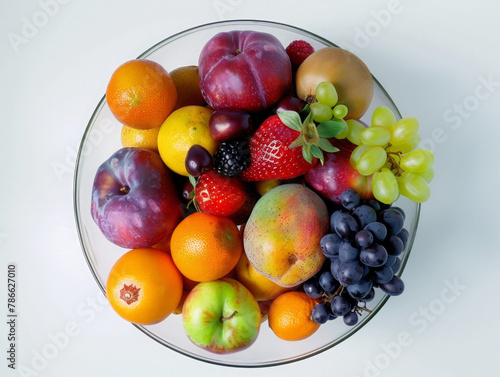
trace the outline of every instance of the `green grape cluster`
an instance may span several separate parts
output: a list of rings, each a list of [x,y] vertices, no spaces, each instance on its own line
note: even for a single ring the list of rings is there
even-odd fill
[[[348,125],[344,119],[348,112],[348,109],[346,105],[338,103],[338,94],[334,85],[330,82],[325,81],[318,84],[315,90],[315,95],[317,102],[311,103],[309,106],[313,114],[313,120],[317,123],[321,123],[332,120],[336,121],[343,125],[343,128],[335,137],[339,139],[345,138],[348,131]]]
[[[419,123],[415,117],[408,117],[397,120],[394,113],[387,106],[382,106],[375,109],[372,115],[370,126],[366,128],[363,124],[355,120],[347,120],[348,128],[346,138],[357,146],[353,151],[350,158],[351,165],[361,174],[365,176],[372,176],[372,191],[375,198],[381,202],[388,204],[393,203],[402,195],[418,203],[426,201],[431,195],[429,184],[434,176],[433,164],[434,156],[431,151],[424,149],[416,149],[420,142]]]

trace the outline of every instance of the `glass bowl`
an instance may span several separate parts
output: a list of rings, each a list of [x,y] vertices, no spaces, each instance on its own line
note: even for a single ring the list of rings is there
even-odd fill
[[[265,322],[261,326],[260,333],[255,343],[247,349],[236,353],[221,355],[214,354],[204,350],[191,343],[184,332],[180,315],[171,315],[159,324],[148,326],[135,326],[142,332],[170,349],[192,358],[214,364],[238,367],[261,367],[278,365],[298,361],[330,349],[353,335],[369,322],[382,308],[389,297],[378,289],[375,298],[368,305],[372,312],[363,314],[357,325],[350,327],[345,325],[342,320],[329,321],[310,337],[301,341],[283,341],[276,337]],[[91,217],[90,210],[91,192],[95,174],[99,166],[121,147],[120,136],[121,124],[114,118],[103,96],[98,104],[84,133],[77,157],[74,186],[74,204],[76,221],[81,244],[91,272],[104,295],[107,277],[111,268],[118,258],[128,251],[112,244],[103,236]],[[204,44],[218,32],[236,30],[252,30],[270,33],[276,36],[285,47],[294,40],[301,39],[308,41],[315,49],[337,45],[327,40],[302,29],[273,22],[253,20],[235,20],[207,24],[192,28],[167,38],[147,50],[138,57],[158,61],[168,72],[181,66],[198,64],[198,56]],[[418,221],[420,206],[402,197],[396,204],[407,212],[405,226],[410,235],[407,247],[402,257],[402,265],[398,275],[401,275],[407,261],[415,237]],[[378,81],[374,78],[374,94],[372,103],[366,114],[371,114],[376,107],[383,105],[388,106],[400,119],[400,114],[394,103]]]

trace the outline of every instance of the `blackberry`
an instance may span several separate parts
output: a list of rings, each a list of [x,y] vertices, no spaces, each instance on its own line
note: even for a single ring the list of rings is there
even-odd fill
[[[237,175],[250,166],[250,148],[247,140],[229,140],[221,143],[219,148],[214,155],[214,167],[219,174],[228,177],[232,177]]]

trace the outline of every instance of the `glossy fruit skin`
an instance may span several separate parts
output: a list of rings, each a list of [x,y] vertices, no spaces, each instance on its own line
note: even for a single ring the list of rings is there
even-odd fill
[[[172,112],[161,126],[158,135],[158,148],[161,158],[170,170],[180,175],[188,176],[185,163],[187,153],[192,146],[197,144],[202,146],[213,156],[219,144],[211,135],[209,129],[209,120],[212,113],[212,110],[202,106],[191,105],[180,108]]]
[[[105,237],[114,244],[126,248],[150,247],[172,232],[182,216],[182,207],[169,172],[165,167],[158,153],[146,149],[132,148],[122,148],[116,152],[98,168],[93,185],[91,207],[91,215]]]
[[[218,33],[208,41],[201,51],[198,62],[201,92],[208,104],[215,110],[226,109],[237,109],[250,112],[258,112],[270,107],[275,103],[290,89],[292,79],[291,62],[283,46],[277,38],[267,33],[244,30]]]
[[[250,196],[247,187],[237,178],[231,177],[225,177],[219,174],[216,170],[212,169],[200,177],[195,189],[195,199],[201,211],[218,216],[231,217],[239,214],[246,209],[246,202],[253,199]]]
[[[280,286],[258,272],[249,261],[245,253],[242,254],[235,269],[237,280],[245,286],[250,291],[257,301],[266,301],[274,299],[279,295],[289,290],[290,288]]]
[[[134,59],[123,64],[114,71],[111,77],[106,90],[106,99],[112,113],[121,124],[140,129],[146,129],[160,127],[162,123],[173,110],[177,101],[177,91],[174,82],[169,74],[159,63],[145,59]]]
[[[294,96],[284,96],[277,104],[275,110],[276,113],[280,111],[293,111],[298,112],[302,110],[306,105],[306,102],[305,102],[298,98]]]
[[[214,139],[220,142],[242,137],[249,134],[253,131],[253,124],[251,114],[241,111],[215,110],[210,117],[209,125],[210,133]]]
[[[305,173],[316,165],[317,160],[314,156],[311,163],[307,162],[303,156],[301,147],[293,148],[288,147],[295,139],[299,137],[300,132],[287,127],[280,119],[278,115],[273,115],[266,119],[255,132],[250,139],[251,163],[247,169],[240,173],[240,178],[245,181],[258,181],[272,179],[289,179],[297,177]]]
[[[190,175],[194,177],[198,177],[204,173],[212,169],[213,163],[213,158],[211,154],[202,145],[194,144],[188,151],[186,156],[185,163],[186,170]]]
[[[262,196],[256,203],[244,229],[244,249],[251,264],[260,273],[277,284],[284,287],[293,287],[305,281],[319,271],[323,264],[325,258],[320,247],[320,239],[328,232],[329,218],[327,208],[322,199],[310,189],[300,184],[283,184],[272,189]]]
[[[242,237],[236,225],[229,218],[217,216],[202,212],[194,212],[183,219],[173,231],[170,245],[171,255],[175,264],[183,276],[191,280],[200,282],[216,280],[226,276],[237,264],[243,250]]]
[[[194,105],[203,106],[205,105],[205,101],[202,95],[199,86],[199,78],[198,67],[195,65],[189,65],[176,68],[169,73],[177,89],[177,101],[174,110],[184,106]]]
[[[323,197],[338,205],[341,205],[340,196],[346,189],[353,189],[359,193],[362,199],[373,199],[371,184],[371,177],[362,176],[350,163],[350,158],[352,150],[357,146],[346,140],[335,140],[334,145],[340,149],[338,152],[325,154],[325,161],[323,165],[318,164],[304,175],[305,180],[309,186]]]
[[[193,288],[186,298],[182,311],[182,320],[184,329],[189,339],[198,346],[210,352],[218,354],[225,354],[243,350],[252,345],[256,339],[260,329],[261,319],[261,313],[259,305],[248,289],[236,280],[229,278],[224,278],[216,281],[204,282],[199,284]]]
[[[369,70],[364,62],[351,52],[337,47],[326,47],[316,51],[307,58],[299,67],[295,78],[296,84],[296,89],[298,97],[307,101],[308,96],[313,95],[318,84],[324,81],[330,81],[335,87],[338,94],[338,103],[346,105],[348,109],[348,113],[345,119],[359,119],[367,110],[372,100],[374,89],[373,79]]]
[[[181,299],[183,288],[182,276],[167,253],[156,249],[148,248],[140,248],[130,250],[117,260],[111,270],[106,283],[106,295],[113,309],[124,319],[135,324],[148,325],[160,322],[169,316],[176,308]],[[124,295],[127,291],[135,293],[135,297],[127,299]]]

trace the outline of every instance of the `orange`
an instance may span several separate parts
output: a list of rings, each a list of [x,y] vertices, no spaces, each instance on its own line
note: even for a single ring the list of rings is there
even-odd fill
[[[137,59],[126,62],[117,68],[112,75],[106,90],[106,99],[111,111],[118,121],[128,126],[140,129],[147,129],[161,126],[163,122],[173,110],[177,101],[177,91],[174,82],[168,72],[159,64],[153,61],[144,59]]]
[[[190,65],[188,66],[184,66],[177,68],[170,72],[170,74],[174,82],[177,89],[177,102],[175,109],[185,106],[192,105],[197,105],[202,106],[206,103],[202,95],[199,83],[199,77],[198,66],[194,65]]]
[[[271,329],[280,339],[293,341],[305,339],[317,331],[320,325],[314,322],[311,317],[313,308],[318,302],[308,296],[304,292],[298,291],[290,291],[282,294],[273,300],[269,308],[268,315],[268,322]]]
[[[158,147],[160,155],[163,161],[169,169],[180,175],[189,176],[185,166],[185,161],[188,150],[195,144],[201,145],[213,156],[219,145],[219,143],[212,137],[209,127],[209,122],[212,112],[212,110],[202,106],[191,105],[182,107],[172,112],[161,126],[158,136]]]
[[[174,264],[171,257],[166,253],[160,250],[151,248],[141,248],[139,249],[132,249],[119,258],[110,271],[106,286],[106,295],[113,309],[124,319],[135,324],[146,325],[160,322],[169,316],[177,307],[181,299],[183,288],[182,276]]]
[[[205,282],[219,279],[230,273],[237,264],[243,249],[242,237],[236,225],[228,218],[215,216],[207,213],[195,212],[180,222],[174,230],[171,240],[171,254],[174,262],[181,273],[189,279],[198,282]]]
[[[159,127],[147,129],[139,129],[123,125],[121,133],[121,142],[123,147],[132,147],[143,148],[151,150],[158,152],[158,147],[157,142]]]

